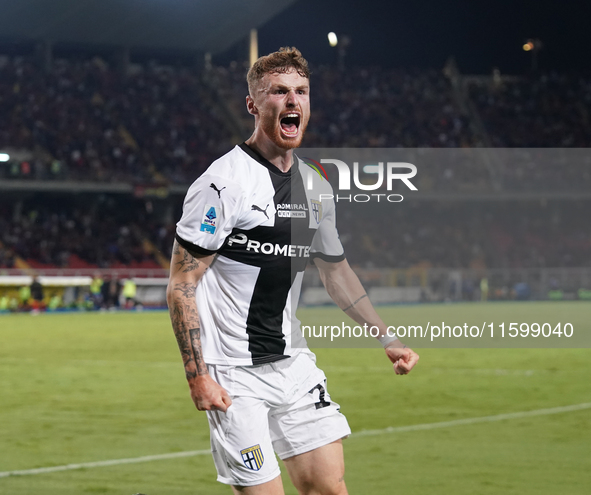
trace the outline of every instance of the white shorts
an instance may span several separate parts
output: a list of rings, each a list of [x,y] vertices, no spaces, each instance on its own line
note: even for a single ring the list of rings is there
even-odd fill
[[[339,405],[331,400],[326,387],[326,378],[323,372],[315,366],[315,355],[306,350],[293,357],[273,363],[250,366],[234,366],[208,365],[209,372],[213,379],[227,390],[233,402],[226,412],[207,411],[210,428],[212,453],[220,482],[238,486],[249,486],[261,484],[273,479],[281,473],[275,454],[284,459],[313,450],[350,435],[351,431],[345,417],[339,412]]]

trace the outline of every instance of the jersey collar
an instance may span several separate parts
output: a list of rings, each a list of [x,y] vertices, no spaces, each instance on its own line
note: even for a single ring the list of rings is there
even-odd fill
[[[293,175],[298,172],[298,164],[299,160],[295,153],[293,155],[293,160],[292,165],[289,171],[283,172],[280,170],[272,163],[264,157],[258,152],[245,143],[240,144],[239,148],[252,158],[267,168],[271,172],[279,176],[283,176],[285,177]]]

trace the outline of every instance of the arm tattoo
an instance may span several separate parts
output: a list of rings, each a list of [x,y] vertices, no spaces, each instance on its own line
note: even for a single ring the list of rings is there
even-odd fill
[[[195,296],[196,290],[196,286],[187,282],[181,282],[183,283],[179,283],[174,286],[174,290],[179,291],[183,294],[183,297],[188,298],[194,298]]]
[[[342,310],[345,312],[351,309],[362,299],[367,297],[367,294],[364,294],[356,300],[350,305],[346,308]]]
[[[183,271],[183,273],[190,272],[200,267],[201,262],[195,258],[185,249],[183,252],[183,259],[175,263],[178,267],[178,269]]]
[[[193,351],[189,338],[188,332],[186,332],[183,320],[183,310],[181,305],[177,305],[170,308],[170,313],[173,329],[182,358],[187,379],[193,378],[197,375]]]
[[[207,368],[202,354],[200,338],[200,323],[194,298],[195,291],[195,287],[185,282],[175,285],[175,291],[179,291],[183,294],[174,298],[169,310],[173,329],[182,358],[187,379],[195,378],[198,375],[202,375],[207,374]]]
[[[172,285],[171,297],[169,301],[169,311],[173,329],[183,361],[186,376],[188,380],[207,373],[207,368],[203,356],[200,337],[200,323],[195,298],[197,284],[187,281],[181,281]],[[173,246],[173,255],[177,256],[175,263],[177,270],[186,273],[199,269],[202,262],[193,256],[186,249],[182,249],[175,239]],[[183,258],[179,260],[181,253]]]
[[[200,338],[200,327],[188,329],[191,337],[191,343],[195,359],[197,370],[197,375],[203,375],[207,373],[207,368],[203,356],[202,352],[202,348]]]

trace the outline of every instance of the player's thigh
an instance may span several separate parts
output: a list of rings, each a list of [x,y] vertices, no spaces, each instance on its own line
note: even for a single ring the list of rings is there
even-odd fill
[[[284,495],[284,491],[281,476],[277,476],[276,478],[268,482],[259,485],[251,486],[232,486],[233,493],[237,495]]]
[[[293,376],[295,390],[291,399],[287,405],[270,410],[269,425],[275,451],[282,460],[314,450],[346,437],[352,433],[345,417],[340,411],[340,405],[333,401],[328,391],[326,377],[309,357],[302,354],[290,369]]]
[[[210,428],[212,453],[218,476],[219,482],[238,487],[248,487],[262,485],[272,481],[280,475],[279,467],[273,448],[269,430],[268,417],[268,408],[263,400],[246,397],[233,397],[233,402],[226,412],[216,411],[207,411]]]
[[[300,494],[337,495],[347,495],[347,491],[344,479],[345,470],[342,441],[339,440],[308,452],[284,459],[284,463],[291,479]]]

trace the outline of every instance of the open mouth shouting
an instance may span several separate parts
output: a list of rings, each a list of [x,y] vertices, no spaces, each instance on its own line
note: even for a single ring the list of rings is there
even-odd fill
[[[285,114],[281,117],[280,122],[281,133],[284,137],[289,138],[293,138],[298,136],[300,125],[301,117],[299,113],[295,112],[290,112]]]

